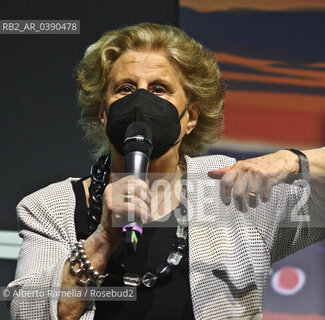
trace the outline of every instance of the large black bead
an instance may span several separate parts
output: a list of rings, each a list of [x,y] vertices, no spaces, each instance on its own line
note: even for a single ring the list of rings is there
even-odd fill
[[[158,280],[165,280],[170,277],[170,276],[172,272],[172,266],[168,264],[164,264],[157,267],[156,272],[155,272],[158,278]]]
[[[96,184],[91,184],[89,187],[89,192],[91,196],[91,200],[97,204],[102,202],[102,197],[103,189],[100,185]]]
[[[90,174],[92,178],[95,182],[100,183],[102,179],[103,172],[101,166],[98,164],[96,164],[91,167],[91,169]]]
[[[185,249],[187,244],[186,239],[179,237],[175,239],[172,245],[172,247],[174,251],[183,252]]]

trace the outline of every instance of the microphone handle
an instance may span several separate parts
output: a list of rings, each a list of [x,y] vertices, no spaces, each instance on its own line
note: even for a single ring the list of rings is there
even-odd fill
[[[134,151],[128,152],[125,156],[125,164],[127,173],[132,174],[145,181],[147,176],[147,172],[149,163],[149,159],[148,155],[140,151]],[[124,240],[128,253],[135,253],[137,248],[138,239],[142,233],[142,227],[143,225],[141,221],[134,221],[130,222],[122,228],[124,236]]]
[[[147,172],[150,158],[144,152],[138,151],[132,151],[134,152],[130,152],[125,155],[125,160],[126,172],[134,175],[145,181],[147,176]]]

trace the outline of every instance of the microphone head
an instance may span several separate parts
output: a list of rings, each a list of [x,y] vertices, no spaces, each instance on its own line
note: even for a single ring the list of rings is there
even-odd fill
[[[150,158],[153,146],[152,143],[152,132],[150,126],[143,122],[133,122],[127,128],[125,137],[124,142],[124,154],[135,151],[140,151],[146,154]]]

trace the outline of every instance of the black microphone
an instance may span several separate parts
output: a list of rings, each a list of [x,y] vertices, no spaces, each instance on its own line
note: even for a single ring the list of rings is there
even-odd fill
[[[140,122],[133,122],[128,126],[125,137],[124,142],[125,168],[126,173],[129,174],[134,175],[145,181],[147,176],[147,171],[153,146],[152,143],[152,132],[150,128],[146,123]],[[136,251],[138,240],[142,232],[142,223],[139,218],[134,221],[129,221],[127,224],[123,226],[122,231],[124,234],[124,239],[128,252],[135,253]]]

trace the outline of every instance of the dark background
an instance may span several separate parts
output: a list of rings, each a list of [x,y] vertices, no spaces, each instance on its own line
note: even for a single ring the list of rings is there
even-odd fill
[[[73,76],[73,69],[82,57],[86,48],[100,37],[105,31],[126,25],[142,22],[151,22],[178,25],[178,0],[150,0],[60,1],[42,1],[38,0],[20,1],[2,0],[0,6],[0,20],[17,19],[41,20],[56,19],[80,20],[81,28],[81,35],[28,35],[0,35],[0,83],[1,159],[0,230],[17,230],[15,206],[23,196],[49,184],[70,177],[87,176],[92,160],[89,154],[89,147],[82,140],[82,134],[77,125],[79,110],[76,100],[76,88]],[[6,286],[14,277],[16,260],[0,260],[0,286]],[[0,301],[0,319],[10,319],[4,303]]]

